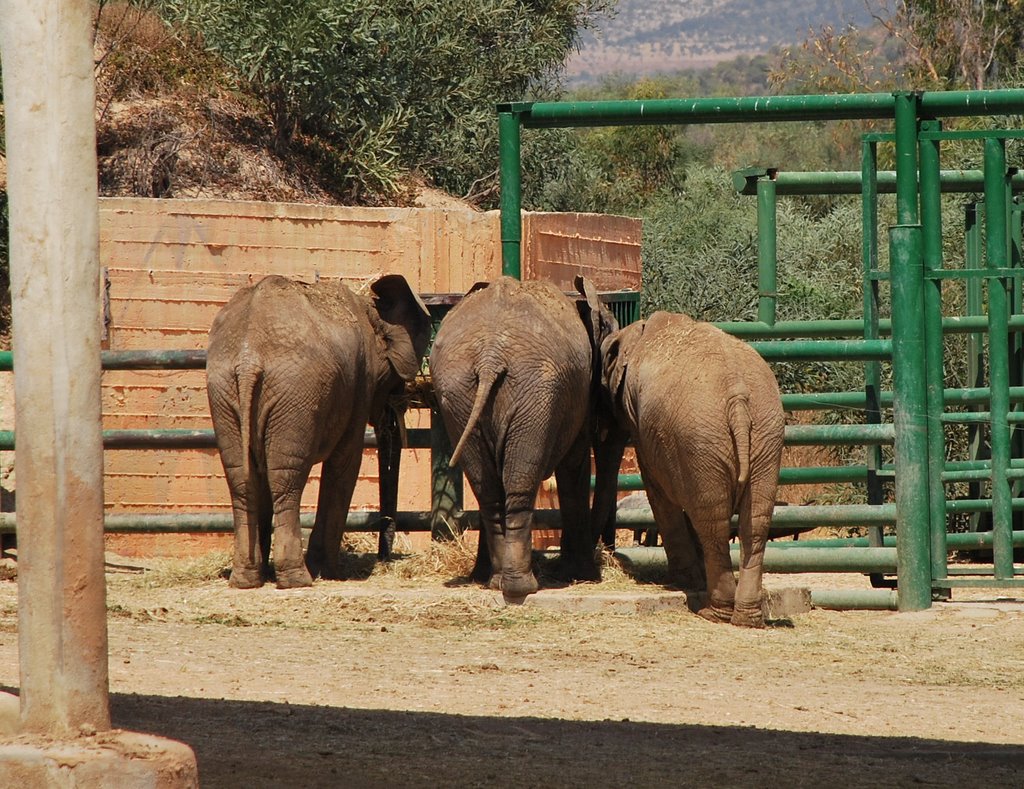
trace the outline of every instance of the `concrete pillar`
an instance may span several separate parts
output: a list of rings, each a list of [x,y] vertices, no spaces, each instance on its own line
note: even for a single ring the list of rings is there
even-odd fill
[[[110,729],[103,541],[102,438],[100,391],[100,293],[91,0],[0,0],[0,37],[6,122],[15,393],[19,610],[20,713],[14,722],[13,697],[0,697],[0,733],[22,735],[12,742],[0,744],[0,786],[58,786],[70,789],[115,786],[173,789],[199,786],[194,753],[182,743]]]
[[[110,728],[103,556],[103,522],[97,178],[95,144],[93,57],[91,37],[92,3],[87,0],[0,0],[0,53],[3,69],[11,240],[10,249],[15,390],[16,467],[18,476],[19,632],[22,731],[62,736],[85,727],[100,730]]]

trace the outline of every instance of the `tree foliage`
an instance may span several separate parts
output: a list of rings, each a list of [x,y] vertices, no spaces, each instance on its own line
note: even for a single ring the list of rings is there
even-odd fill
[[[772,77],[775,87],[790,92],[852,92],[856,91],[982,89],[993,86],[1015,70],[1024,55],[1024,3],[1019,0],[868,0],[876,26],[866,31],[853,29],[837,30],[829,25],[811,33],[801,46],[785,51],[782,66]]]
[[[326,158],[334,158],[337,175],[347,183],[351,198],[393,192],[402,173],[417,169],[442,189],[480,199],[493,198],[497,157],[496,103],[551,95],[558,83],[561,66],[576,42],[578,31],[611,6],[609,0],[283,0],[272,4],[249,0],[160,0],[163,16],[200,34],[205,44],[235,69],[239,81],[261,98],[274,125],[277,147],[288,148],[298,137],[313,138]]]

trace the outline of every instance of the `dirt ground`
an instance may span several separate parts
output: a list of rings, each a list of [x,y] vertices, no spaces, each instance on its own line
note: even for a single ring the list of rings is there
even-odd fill
[[[180,739],[195,749],[203,787],[735,787],[1024,786],[1024,596],[975,591],[921,613],[810,611],[753,631],[708,623],[673,602],[679,596],[653,579],[636,580],[612,566],[603,583],[543,589],[532,604],[505,608],[495,594],[465,581],[442,560],[430,571],[416,555],[373,570],[368,558],[356,557],[351,580],[317,583],[307,590],[231,590],[222,576],[226,553],[189,558],[135,558],[109,554],[107,563],[111,704],[115,726]],[[0,581],[0,684],[15,690],[18,683],[16,581]],[[868,585],[862,577],[771,575],[767,587]]]

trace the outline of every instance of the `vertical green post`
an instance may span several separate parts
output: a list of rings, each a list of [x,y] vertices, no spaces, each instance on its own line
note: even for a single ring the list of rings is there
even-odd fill
[[[944,408],[944,347],[942,325],[942,305],[941,280],[931,275],[942,269],[942,230],[939,140],[921,140],[919,144],[920,162],[920,202],[922,226],[922,256],[924,301],[926,392],[928,431],[928,483],[930,538],[930,576],[932,580],[947,577],[946,519],[945,494],[942,479],[945,463],[945,436],[941,418]],[[929,119],[920,123],[920,131],[941,131],[941,122]]]
[[[994,574],[997,579],[1013,578],[1012,535],[1012,495],[1007,476],[1010,463],[1010,434],[1007,416],[1009,409],[1009,362],[1007,277],[988,279],[990,398],[991,485]],[[1007,178],[1005,144],[1001,138],[986,138],[984,152],[984,172],[986,215],[986,242],[987,264],[990,269],[1005,268],[1008,262],[1007,205]]]
[[[895,117],[897,225],[890,228],[890,245],[894,395],[897,532],[898,598],[900,611],[924,610],[931,606],[929,505],[928,494],[928,437],[923,310],[922,265],[922,230],[919,224],[918,191],[917,121],[919,96],[913,93],[895,92]]]
[[[982,251],[980,218],[983,207],[974,201],[965,205],[965,268],[976,271],[982,268]],[[982,332],[971,332],[967,338],[967,387],[979,388],[985,385],[984,343]],[[971,316],[983,315],[982,279],[979,271],[977,276],[971,276],[966,281],[966,315]],[[969,424],[968,428],[969,456],[970,460],[980,460],[983,437],[983,432],[978,424]],[[968,486],[968,499],[982,498],[981,483],[971,482]],[[978,531],[983,514],[976,512],[970,515],[970,531]],[[985,410],[982,406],[973,406],[972,410]]]
[[[502,250],[502,274],[521,280],[521,236],[522,232],[521,211],[521,131],[519,114],[511,111],[500,111],[499,115],[500,183],[500,223]]]
[[[758,264],[759,299],[758,304],[758,320],[769,325],[774,325],[776,318],[777,292],[777,216],[776,187],[774,179],[769,175],[757,179]]]
[[[1019,200],[1013,198],[1011,179],[1016,173],[1016,167],[1007,172],[1007,195],[1010,243],[1009,266],[1019,272],[1022,267],[1022,244],[1021,207]],[[1009,386],[1014,387],[1024,385],[1024,339],[1019,331],[1011,331],[1008,338],[1009,348]],[[1010,294],[1009,312],[1012,317],[1024,313],[1024,293],[1022,293],[1022,280],[1018,277],[1009,278]],[[1019,423],[1013,422],[1010,427],[1011,435],[1011,458],[1024,458],[1024,430]],[[1014,511],[1012,518],[1014,531],[1024,529],[1024,511]],[[1024,488],[1024,481],[1015,478],[1011,483],[1011,497],[1016,499]],[[1010,408],[1012,412],[1021,412],[1021,405],[1011,403]]]
[[[876,275],[878,271],[878,195],[877,172],[877,143],[865,141],[862,145],[862,237],[864,338],[876,341],[879,337],[879,284]],[[864,363],[866,406],[865,421],[870,424],[881,424],[881,363],[876,361]],[[867,472],[867,496],[869,504],[881,504],[884,500],[884,494],[879,474],[882,464],[881,445],[867,445],[865,449]],[[868,531],[870,545],[880,548],[883,544],[882,527],[872,526]]]

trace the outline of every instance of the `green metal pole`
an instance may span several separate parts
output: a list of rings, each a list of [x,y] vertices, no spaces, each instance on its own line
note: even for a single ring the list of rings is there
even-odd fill
[[[865,141],[862,145],[862,170],[860,176],[862,203],[862,275],[864,330],[864,340],[877,340],[879,336],[879,283],[875,275],[878,270],[878,194],[877,143]],[[881,364],[875,360],[864,364],[865,384],[865,419],[868,424],[881,424]],[[868,504],[881,504],[884,500],[884,490],[878,474],[883,462],[881,445],[868,445],[865,449],[867,473],[866,483]],[[876,547],[882,546],[882,527],[871,527],[869,531],[869,541]]]
[[[500,223],[502,250],[502,274],[521,280],[521,238],[522,234],[521,209],[521,135],[520,116],[517,112],[501,111],[499,116],[500,182]]]
[[[1007,279],[988,279],[989,325],[990,411],[991,415],[990,432],[992,462],[991,493],[993,504],[992,515],[994,570],[997,579],[1013,578],[1012,543],[1012,494],[1007,475],[1010,464],[1010,434],[1007,416],[1009,409],[1009,347],[1007,331],[1008,311]],[[1007,176],[1005,146],[1003,139],[987,138],[984,147],[987,264],[990,269],[1006,267],[1008,249],[1006,183]]]
[[[1007,196],[1010,238],[1010,267],[1019,271],[1022,267],[1022,242],[1021,209],[1020,200],[1012,198],[1011,177],[1007,177],[1008,192]],[[1008,337],[1010,356],[1009,384],[1011,389],[1024,383],[1024,342],[1021,334],[1011,331]],[[1024,300],[1022,300],[1022,283],[1019,278],[1009,280],[1011,291],[1009,309],[1011,317],[1024,313]],[[1013,422],[1011,428],[1011,457],[1018,458],[1024,456],[1024,432],[1019,423]],[[1015,511],[1013,518],[1013,530],[1024,529],[1024,514]],[[1020,479],[1014,479],[1011,484],[1011,497],[1017,497],[1020,493],[1022,484]],[[1021,407],[1010,400],[1013,417],[1021,417]]]
[[[909,97],[916,113],[918,105],[927,117],[940,117],[1018,114],[1024,111],[1024,89],[1005,89],[982,91],[938,91],[919,94],[889,93],[807,95],[625,100],[578,102],[542,102],[505,105],[510,109],[522,112],[524,125],[531,127],[599,126],[685,123],[753,123],[787,121],[892,118],[894,106]]]
[[[758,263],[759,296],[758,309],[758,320],[770,326],[775,324],[777,299],[777,210],[775,184],[770,175],[757,180]]]
[[[980,210],[978,203],[973,201],[965,205],[965,268],[969,270],[979,270],[982,266],[981,226],[979,222]],[[985,384],[984,344],[982,332],[971,332],[967,338],[967,381],[969,387],[980,388]],[[966,280],[966,312],[970,317],[983,316],[982,291],[982,278],[972,277]],[[971,460],[979,459],[981,452],[982,432],[977,424],[968,426],[968,455]],[[979,513],[971,513],[969,527],[971,531],[977,531],[983,516]],[[968,498],[978,498],[981,494],[981,486],[977,482],[968,485]],[[981,406],[977,405],[971,410],[980,410]]]
[[[845,590],[811,589],[811,602],[813,607],[831,610],[896,610],[898,606],[898,594],[892,590],[886,589],[851,589]]]
[[[897,225],[890,228],[890,256],[893,326],[894,403],[896,486],[898,574],[899,607],[901,611],[925,610],[931,606],[931,586],[929,549],[928,446],[922,276],[922,230],[919,224],[917,137],[918,96],[910,93],[895,93],[895,122],[897,193]]]
[[[892,573],[896,567],[896,549],[884,547],[878,548],[847,547],[830,549],[791,547],[783,548],[769,544],[764,553],[764,571],[774,573],[856,572],[867,573]],[[666,555],[663,547],[629,547],[615,550],[614,556],[636,566],[659,567],[668,565]],[[740,550],[738,545],[733,545],[730,550],[733,569],[739,568]]]
[[[930,579],[946,578],[947,572],[945,495],[942,476],[945,462],[945,436],[941,418],[944,408],[944,346],[942,328],[942,303],[941,280],[927,276],[942,269],[942,227],[939,140],[922,139],[919,144],[920,166],[920,199],[923,234],[922,249],[925,342],[926,394],[928,429],[928,486],[930,537]],[[940,121],[921,121],[920,131],[941,131]]]
[[[798,171],[772,170],[777,194],[781,196],[827,194],[831,195],[860,194],[863,187],[863,172],[851,171]],[[971,193],[983,191],[983,174],[981,170],[940,170],[940,184],[942,193]],[[766,172],[768,168],[760,168],[755,172],[753,168],[734,172],[732,176],[734,187],[739,194],[755,195],[760,174]],[[883,194],[894,194],[896,189],[896,176],[894,171],[879,171],[877,175],[876,190]],[[1012,177],[1011,186],[1016,193],[1024,189],[1024,174],[1018,173]],[[876,145],[874,140],[865,141],[863,145]]]

